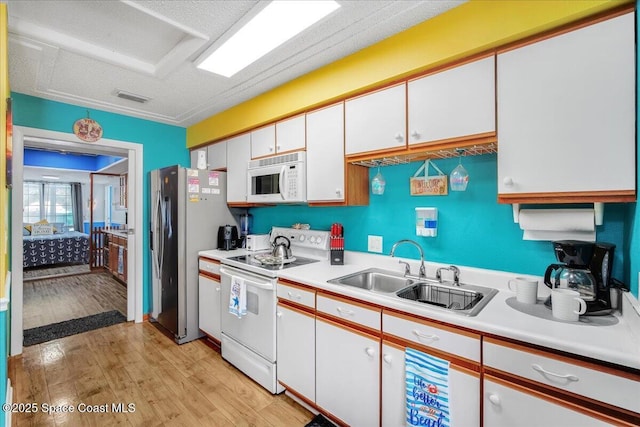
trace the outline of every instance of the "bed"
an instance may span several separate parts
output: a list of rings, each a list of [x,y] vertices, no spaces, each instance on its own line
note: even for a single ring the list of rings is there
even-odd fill
[[[42,266],[46,265],[69,264],[89,264],[89,235],[76,231],[68,231],[68,232],[37,236],[27,235],[23,236],[23,268]]]

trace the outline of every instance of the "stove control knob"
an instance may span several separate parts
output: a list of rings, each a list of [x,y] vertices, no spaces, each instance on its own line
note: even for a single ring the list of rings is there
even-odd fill
[[[317,236],[316,239],[316,241],[318,245],[322,244],[322,236]]]
[[[311,236],[309,240],[311,244],[312,243],[315,243],[315,236]]]
[[[299,241],[302,242],[304,242],[306,238],[304,234],[301,234],[299,237]]]

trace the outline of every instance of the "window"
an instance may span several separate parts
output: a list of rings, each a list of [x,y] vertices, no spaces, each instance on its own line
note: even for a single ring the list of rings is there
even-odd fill
[[[74,228],[74,207],[72,195],[72,185],[68,183],[57,183],[25,181],[23,185],[23,223],[35,223],[45,218],[49,223],[63,223],[68,226],[71,232]]]

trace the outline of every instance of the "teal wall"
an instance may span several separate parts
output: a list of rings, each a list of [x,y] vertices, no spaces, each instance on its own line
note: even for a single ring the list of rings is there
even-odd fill
[[[149,200],[149,186],[148,171],[162,167],[177,164],[190,166],[189,152],[186,148],[186,129],[178,127],[98,110],[90,110],[90,116],[103,127],[103,138],[143,144],[143,199],[144,203],[143,218],[144,229],[139,233],[143,240],[144,247],[148,248]],[[75,121],[87,116],[87,108],[47,100],[18,93],[12,93],[13,105],[13,120],[15,125],[68,133],[72,133],[72,126]],[[143,275],[143,313],[151,312],[151,283],[150,278],[151,264],[146,248],[143,254],[145,268]]]
[[[409,180],[423,163],[417,162],[403,165],[383,167],[381,171],[386,181],[386,190],[383,196],[371,195],[369,207],[333,207],[281,206],[253,208],[255,233],[268,232],[271,225],[288,226],[295,223],[309,223],[314,229],[328,229],[333,222],[342,222],[345,230],[345,245],[347,250],[367,251],[367,236],[371,234],[383,236],[383,253],[388,254],[394,242],[401,239],[413,239],[423,247],[426,259],[431,261],[536,275],[542,275],[547,265],[555,261],[551,242],[522,241],[522,232],[513,221],[511,205],[497,204],[497,159],[495,154],[463,158],[462,163],[471,177],[466,192],[451,192],[446,196],[410,196]],[[628,252],[624,249],[628,246],[626,229],[629,210],[627,204],[606,204],[605,209],[605,224],[597,228],[597,240],[617,244],[614,266],[614,276],[628,283]],[[415,236],[415,207],[438,207],[438,236],[433,238]],[[458,159],[436,160],[435,162],[446,175],[457,166]],[[409,245],[398,247],[397,255],[412,258],[418,258],[417,250]],[[370,169],[370,179],[377,173],[377,169]]]

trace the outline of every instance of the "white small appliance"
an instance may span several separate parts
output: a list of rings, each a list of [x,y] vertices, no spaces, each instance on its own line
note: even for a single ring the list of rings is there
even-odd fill
[[[271,248],[270,235],[268,234],[249,234],[246,238],[246,251],[262,251],[267,250]]]
[[[293,203],[306,202],[306,152],[294,152],[294,153],[248,161],[247,202],[268,203]]]

